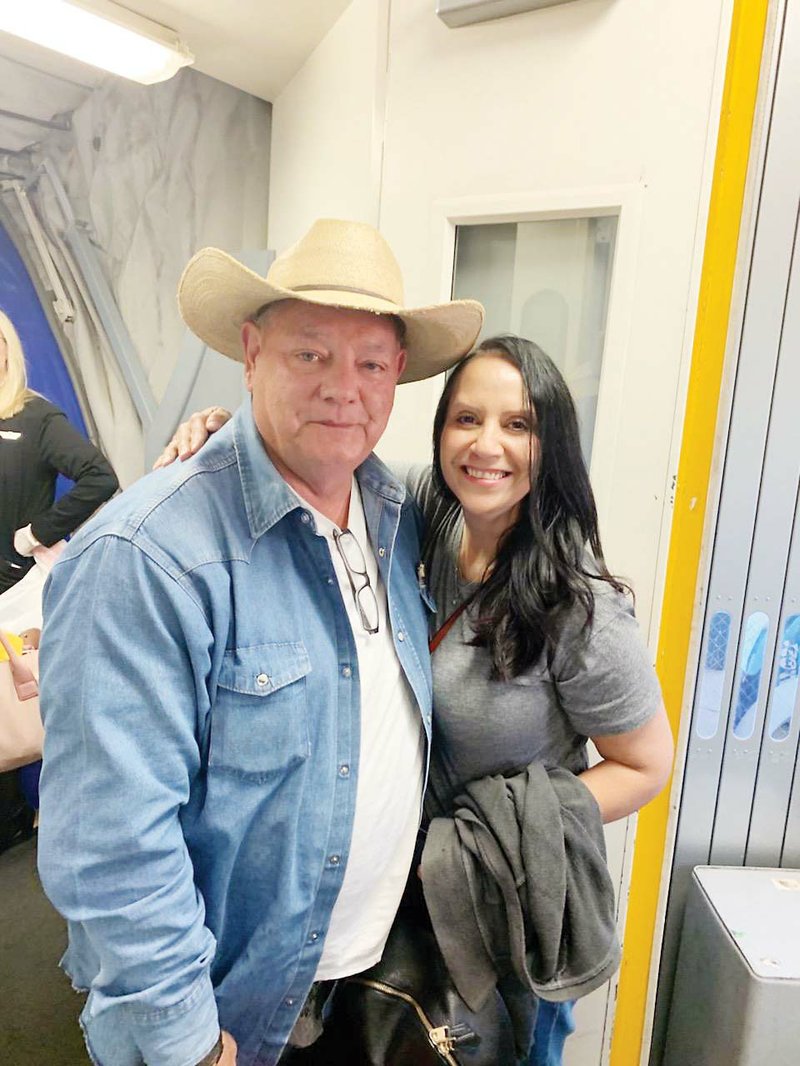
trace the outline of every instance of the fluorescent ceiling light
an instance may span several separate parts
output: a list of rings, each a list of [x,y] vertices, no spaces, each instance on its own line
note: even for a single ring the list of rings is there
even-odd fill
[[[194,63],[194,58],[173,31],[107,0],[0,0],[0,30],[43,46],[101,69],[144,84],[152,84],[170,79],[180,68]]]

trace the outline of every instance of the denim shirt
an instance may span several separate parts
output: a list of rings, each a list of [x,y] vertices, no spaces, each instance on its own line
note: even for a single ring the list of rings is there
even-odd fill
[[[147,476],[106,507],[73,539],[48,581],[41,659],[41,702],[46,734],[41,790],[40,871],[46,894],[69,921],[69,947],[63,963],[77,987],[91,990],[81,1019],[93,1061],[104,1066],[192,1066],[212,1048],[220,1026],[237,1037],[239,1066],[271,1066],[277,1061],[315,976],[331,914],[347,865],[358,779],[360,716],[357,653],[327,544],[315,534],[314,522],[269,461],[247,403],[194,459]],[[374,456],[356,471],[371,541],[386,588],[394,645],[430,741],[431,687],[427,644],[428,598],[417,577],[419,514],[403,488]]]

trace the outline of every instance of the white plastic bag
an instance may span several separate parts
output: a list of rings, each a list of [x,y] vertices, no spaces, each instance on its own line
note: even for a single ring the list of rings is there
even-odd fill
[[[35,564],[22,579],[0,596],[0,629],[18,634],[30,629],[42,629],[42,593],[44,584],[49,573],[64,547],[66,542],[60,541],[51,547],[39,546],[33,553]]]

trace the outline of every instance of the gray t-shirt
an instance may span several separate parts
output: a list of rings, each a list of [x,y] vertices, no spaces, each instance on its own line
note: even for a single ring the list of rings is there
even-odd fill
[[[461,784],[490,774],[518,772],[534,761],[579,772],[587,767],[587,737],[623,733],[641,726],[659,707],[661,700],[659,685],[629,599],[600,579],[593,583],[595,606],[591,627],[585,627],[585,615],[579,605],[564,619],[551,667],[542,659],[509,682],[491,680],[489,651],[471,646],[470,608],[462,612],[432,657],[434,721],[430,788],[437,806],[446,808]],[[437,630],[459,604],[473,592],[477,585],[460,580],[457,561],[462,529],[461,516],[456,516],[440,534],[434,549],[427,581],[438,606],[433,627]],[[406,474],[406,483],[429,522],[436,506],[428,468],[414,468]]]

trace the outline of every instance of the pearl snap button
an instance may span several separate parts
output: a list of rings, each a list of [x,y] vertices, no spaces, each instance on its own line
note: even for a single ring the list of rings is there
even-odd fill
[[[378,553],[381,558],[385,557],[386,553],[386,551],[385,547],[381,546],[382,547],[379,547]]]
[[[262,687],[268,684],[270,680],[269,676],[265,673],[261,673],[257,675],[256,680],[257,684]]]
[[[303,512],[301,516],[301,521],[306,524],[310,522],[310,516],[307,512]]]
[[[340,857],[337,853],[329,857],[329,863],[333,866],[339,865],[340,861]]]
[[[398,631],[398,640],[402,642],[403,641],[405,640],[405,635],[402,631]]]
[[[352,671],[349,666],[345,666],[342,670],[342,675],[346,678],[350,678],[352,675]]]

